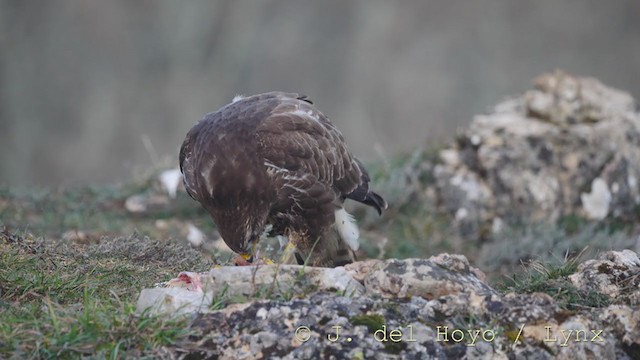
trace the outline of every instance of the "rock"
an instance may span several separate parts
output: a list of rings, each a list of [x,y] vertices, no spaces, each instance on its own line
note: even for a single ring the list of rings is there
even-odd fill
[[[64,240],[68,241],[72,241],[80,243],[87,243],[89,238],[88,236],[85,232],[77,230],[71,230],[64,232],[61,237]]]
[[[182,182],[183,177],[180,169],[176,168],[163,171],[158,175],[158,180],[163,188],[171,198],[175,198],[179,187]]]
[[[585,292],[594,292],[605,295],[613,299],[622,296],[629,296],[632,305],[640,305],[640,260],[635,252],[628,250],[621,251],[612,251],[601,254],[598,259],[586,261],[579,266],[579,272],[568,277],[575,286]]]
[[[353,279],[361,283],[364,283],[365,278],[371,273],[383,267],[386,261],[374,259],[369,259],[371,260],[359,261],[343,266],[351,275]]]
[[[636,206],[640,205],[640,115],[635,110],[635,102],[629,94],[610,88],[591,78],[576,77],[560,72],[542,75],[535,82],[535,89],[527,92],[521,97],[508,100],[496,107],[493,113],[475,117],[468,128],[459,135],[455,144],[441,151],[440,156],[443,161],[434,171],[436,192],[442,208],[447,211],[458,225],[463,236],[468,239],[480,239],[491,233],[496,218],[509,222],[524,219],[531,221],[555,221],[561,217],[573,214],[600,221],[608,216],[624,219],[635,219]]]
[[[128,212],[137,215],[148,215],[161,212],[170,211],[170,212],[185,208],[193,207],[193,200],[187,194],[182,181],[182,174],[179,168],[162,170],[149,175],[144,178],[144,191],[130,196],[125,200],[124,207]]]
[[[484,304],[483,300],[497,296],[497,292],[484,283],[485,275],[477,269],[472,268],[464,256],[443,254],[429,259],[413,259],[357,262],[346,267],[328,268],[307,267],[296,265],[272,265],[219,267],[208,272],[198,274],[183,272],[177,278],[162,284],[163,286],[182,287],[190,286],[189,290],[207,293],[211,298],[222,292],[229,298],[250,298],[266,294],[271,297],[278,296],[282,297],[301,296],[315,292],[337,292],[351,296],[360,296],[366,294],[373,297],[394,298],[409,298],[415,296],[430,300],[447,296],[451,298],[452,306],[463,307],[469,306],[479,308]],[[158,296],[158,302],[177,304],[164,307],[170,311],[185,301],[195,300],[202,303],[202,297],[196,298],[186,293],[185,299],[179,298],[181,293],[167,290],[167,292],[157,291],[147,294],[139,310],[154,303],[150,296]],[[160,312],[165,308],[159,307],[156,312]],[[165,298],[167,294],[172,295],[171,299]]]
[[[430,259],[409,259],[399,260],[391,259],[386,261],[384,266],[370,273],[364,280],[366,291],[369,296],[379,296],[387,298],[407,298],[417,296],[428,300],[439,299],[447,299],[446,304],[438,304],[439,311],[449,313],[461,307],[471,307],[479,313],[484,311],[485,300],[497,297],[497,292],[483,282],[484,274],[479,277],[473,272],[465,256],[444,254]],[[479,269],[474,271],[479,273]]]
[[[609,208],[612,196],[607,184],[606,181],[598,177],[593,180],[590,193],[582,193],[580,196],[584,211],[589,219],[601,220],[605,218],[609,212]]]
[[[186,237],[187,239],[193,246],[197,247],[201,246],[204,242],[206,238],[204,234],[201,230],[191,223],[188,223],[187,226],[188,229],[188,233]]]
[[[155,195],[137,194],[131,196],[126,199],[124,205],[126,210],[131,213],[136,214],[141,214],[162,209],[168,206],[170,200],[167,196],[163,195]]]
[[[364,288],[344,267],[328,268],[305,267],[296,265],[264,265],[258,266],[224,267],[211,270],[204,279],[204,288],[221,289],[228,286],[227,294],[231,296],[255,297],[257,293],[267,293],[271,296],[302,296],[310,292],[320,291],[337,292],[348,294],[359,295],[364,292]]]
[[[583,308],[578,311],[562,310],[551,296],[542,293],[502,295],[487,284],[479,270],[472,268],[464,256],[443,254],[428,259],[376,260],[352,264],[347,267],[334,269],[287,266],[275,279],[287,288],[293,282],[324,284],[305,292],[304,297],[287,300],[270,300],[247,298],[245,304],[230,305],[218,312],[190,304],[183,307],[195,313],[190,324],[192,334],[189,339],[174,345],[183,356],[228,359],[378,358],[383,359],[427,358],[443,359],[454,358],[506,359],[513,358],[554,359],[595,358],[635,359],[640,353],[640,312],[627,302],[631,297],[615,297],[622,302],[599,308]],[[586,261],[571,278],[576,278],[581,289],[595,289],[611,294],[640,293],[637,282],[639,261],[637,253],[626,251],[604,253],[598,259]],[[259,267],[224,267],[199,275],[206,293],[206,283],[229,286],[227,291],[237,295],[250,293],[253,286],[247,286],[247,274],[254,272],[257,283],[268,284],[273,280],[274,266]],[[185,290],[196,279],[193,273],[182,273],[173,283],[176,287],[162,295],[164,299],[181,291],[199,302],[203,301],[202,293]],[[351,280],[357,279],[363,292],[348,294],[327,286],[326,280],[334,277],[339,284],[347,277]],[[605,273],[606,279],[588,275],[595,269],[607,266],[619,272]],[[294,279],[296,274],[304,274],[310,280]],[[616,284],[611,282],[618,275],[624,282]],[[635,284],[623,283],[635,275]],[[148,288],[142,292],[147,299],[151,293]],[[164,310],[178,311],[176,305]]]
[[[631,307],[622,305],[614,305],[604,309],[600,315],[600,319],[611,331],[613,336],[622,340],[623,344],[627,347],[635,350],[635,355],[640,355],[640,313],[637,309],[637,305],[633,310]]]
[[[190,291],[186,289],[177,287],[171,287],[167,288],[159,288],[143,289],[138,298],[136,308],[139,313],[146,311],[150,314],[191,314],[197,312],[203,312],[211,305],[212,301],[210,294],[199,292]]]
[[[318,268],[293,265],[262,265],[258,266],[229,266],[215,268],[208,272],[199,274],[187,272],[180,273],[178,277],[167,282],[157,284],[167,288],[144,289],[138,300],[137,310],[141,312],[148,308],[154,313],[175,313],[178,308],[183,307],[188,310],[179,313],[193,312],[195,311],[204,312],[212,303],[211,299],[222,296],[232,299],[241,299],[265,297],[276,298],[287,298],[305,295],[312,292],[322,291],[357,296],[364,294],[364,286],[353,278],[351,271],[347,271],[344,267],[330,268]]]
[[[535,89],[525,93],[525,99],[528,111],[534,117],[548,121],[557,125],[569,125],[577,123],[588,123],[602,121],[600,120],[621,113],[634,111],[635,104],[633,99],[629,94],[606,86],[592,78],[577,78],[560,71],[556,71],[553,73],[545,74],[534,80]]]

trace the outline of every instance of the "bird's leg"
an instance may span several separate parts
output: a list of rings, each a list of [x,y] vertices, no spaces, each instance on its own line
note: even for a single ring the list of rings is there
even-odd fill
[[[260,256],[260,249],[254,249],[254,254],[252,259],[252,263],[257,263],[262,260]]]
[[[270,265],[274,263],[270,259],[266,258],[263,260],[260,256],[260,249],[258,244],[262,239],[266,239],[273,228],[273,224],[267,224],[259,236],[253,236],[249,241],[250,247],[246,253],[240,253],[233,261],[236,266],[244,266],[266,264]]]
[[[283,252],[284,251],[286,246],[289,244],[289,240],[287,236],[281,235],[277,235],[277,239],[280,247],[279,250],[279,251]]]
[[[274,263],[272,260],[266,257],[259,257],[260,253],[260,249],[255,250],[255,251],[252,264],[255,265],[273,265]]]
[[[284,248],[280,261],[281,264],[287,264],[291,263],[292,256],[293,256],[296,251],[296,247],[294,243],[289,241]]]

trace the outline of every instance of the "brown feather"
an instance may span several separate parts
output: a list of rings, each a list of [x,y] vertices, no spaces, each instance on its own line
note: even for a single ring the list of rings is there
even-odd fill
[[[208,114],[189,131],[181,148],[179,159],[187,192],[207,209],[216,223],[220,233],[231,249],[239,253],[251,253],[255,242],[267,223],[273,224],[271,235],[288,235],[296,245],[300,256],[310,258],[313,265],[330,266],[345,262],[345,256],[350,250],[335,228],[334,214],[347,197],[374,207],[379,211],[387,206],[383,199],[368,189],[369,176],[360,162],[352,156],[339,130],[302,95],[277,92],[271,92],[241,99],[225,106],[216,112]]]

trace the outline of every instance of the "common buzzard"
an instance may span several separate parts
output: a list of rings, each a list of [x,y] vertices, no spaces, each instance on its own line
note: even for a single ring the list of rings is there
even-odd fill
[[[369,176],[361,162],[350,153],[341,133],[313,104],[306,96],[280,92],[271,92],[247,97],[236,96],[231,103],[212,113],[208,114],[189,131],[180,150],[179,160],[186,191],[210,213],[223,239],[232,250],[251,262],[254,257],[257,243],[265,229],[270,229],[269,236],[286,236],[295,247],[295,256],[299,264],[305,262],[315,266],[339,266],[353,261],[358,245],[359,232],[352,218],[343,208],[344,199],[351,199],[373,207],[380,213],[388,206],[382,197],[369,189]]]

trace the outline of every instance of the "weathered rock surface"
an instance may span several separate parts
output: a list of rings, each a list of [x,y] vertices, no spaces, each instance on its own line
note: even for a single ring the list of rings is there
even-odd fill
[[[502,294],[487,285],[481,272],[471,266],[463,256],[444,254],[427,259],[371,260],[333,269],[294,266],[224,267],[200,274],[183,273],[169,284],[178,286],[143,291],[138,305],[140,312],[151,303],[152,295],[165,306],[154,310],[173,313],[179,305],[189,307],[184,313],[193,313],[191,326],[195,333],[187,342],[175,345],[177,354],[194,357],[229,359],[332,359],[442,359],[451,358],[494,359],[524,358],[547,359],[603,358],[634,359],[640,357],[640,313],[637,302],[640,295],[640,264],[637,253],[626,251],[603,253],[599,259],[584,262],[571,278],[579,290],[594,292],[606,297],[611,305],[600,308],[582,308],[578,311],[563,310],[548,294]],[[217,311],[201,304],[210,295],[219,300],[223,291],[226,299],[243,298],[243,304],[233,304]],[[185,296],[176,296],[181,291]]]
[[[436,189],[439,202],[456,220],[467,237],[481,237],[504,222],[517,218],[538,221],[553,221],[562,216],[573,214],[598,221],[608,216],[629,219],[635,218],[640,198],[640,114],[636,112],[634,99],[628,94],[608,87],[591,78],[580,78],[558,71],[538,77],[535,82],[535,89],[498,105],[493,113],[476,117],[468,128],[458,136],[457,141],[452,147],[442,150],[440,156],[443,163],[435,167]]]
[[[631,305],[640,307],[640,291],[636,291],[640,288],[640,260],[635,252],[628,250],[624,250],[619,252],[609,252],[602,254],[596,260],[589,260],[581,264],[579,268],[579,272],[572,275],[569,278],[576,287],[586,292],[595,292],[607,295],[612,298],[627,297],[627,302]]]

